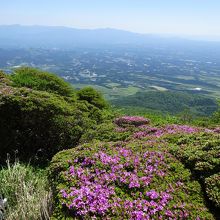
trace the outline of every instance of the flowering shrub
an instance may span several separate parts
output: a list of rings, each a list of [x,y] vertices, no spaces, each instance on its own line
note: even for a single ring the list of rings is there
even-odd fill
[[[218,127],[213,130],[215,133],[220,133],[220,127]]]
[[[213,207],[213,212],[217,217],[219,208],[219,194],[220,146],[219,129],[212,129],[202,128],[185,125],[168,125],[161,127],[153,127],[148,124],[149,120],[139,117],[131,117],[126,116],[115,120],[116,127],[111,129],[116,136],[103,132],[105,139],[98,139],[101,140],[116,141],[107,143],[99,142],[95,142],[92,144],[82,145],[74,149],[58,153],[53,159],[50,168],[51,183],[54,189],[54,196],[57,203],[54,213],[55,220],[64,218],[69,219],[144,219],[213,219],[213,217],[207,209],[204,203],[204,193],[211,203]],[[198,183],[202,183],[202,187]],[[105,137],[107,135],[109,139]]]
[[[143,125],[149,124],[150,122],[150,120],[146,118],[137,116],[122,116],[124,117],[116,118],[114,122],[116,122],[114,123],[120,127],[125,127],[131,125],[132,125],[136,127]]]
[[[202,131],[202,129],[195,127],[193,127],[185,125],[169,125],[159,128],[159,127],[141,126],[141,130],[138,131],[134,133],[133,137],[138,139],[140,138],[152,136],[155,137],[160,137],[164,135],[171,134],[181,134],[179,133],[190,134],[195,133],[201,131]]]
[[[203,204],[203,199],[200,195],[201,191],[200,185],[195,181],[191,181],[189,171],[184,169],[183,165],[165,150],[166,143],[149,141],[143,142],[104,144],[100,143],[91,145],[85,145],[73,150],[64,151],[56,155],[53,159],[50,170],[51,172],[52,183],[56,189],[54,193],[57,199],[60,209],[55,211],[56,218],[63,216],[71,218],[96,219],[94,218],[105,219],[195,219],[213,219]]]

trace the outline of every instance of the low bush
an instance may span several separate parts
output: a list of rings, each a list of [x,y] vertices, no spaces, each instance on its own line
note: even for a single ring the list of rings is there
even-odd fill
[[[216,207],[220,208],[220,173],[216,173],[218,174],[215,174],[205,179],[206,192],[208,196],[208,197],[213,203]]]
[[[54,74],[46,72],[36,69],[28,67],[23,67],[15,70],[13,74],[8,77],[12,80],[12,85],[16,87],[25,87],[41,91],[46,91],[52,93],[58,94],[62,96],[70,96],[74,95],[74,90],[69,83],[65,82],[65,81]]]
[[[0,157],[2,161],[6,158],[7,154],[12,154],[13,156],[16,150],[20,159],[39,159],[45,162],[55,153],[65,148],[76,145],[77,142],[82,134],[84,129],[86,130],[91,125],[92,121],[88,119],[89,110],[82,112],[78,107],[76,103],[70,99],[69,100],[51,93],[43,92],[21,88],[23,89],[10,88],[10,93],[2,94],[0,97],[0,118],[1,122],[0,127],[1,142],[0,145],[1,155]]]
[[[0,157],[1,164],[5,161],[8,154],[12,155],[16,152],[18,158],[22,161],[29,161],[43,165],[47,163],[55,153],[61,150],[76,146],[80,141],[83,134],[90,130],[95,130],[96,126],[108,120],[112,117],[107,108],[101,109],[82,98],[77,100],[76,95],[72,94],[73,90],[70,89],[70,85],[58,78],[50,74],[27,68],[18,70],[19,72],[10,76],[11,80],[7,83],[0,83],[1,90],[0,95],[0,147],[1,154]]]
[[[97,125],[95,130],[89,130],[88,132],[84,133],[80,140],[80,143],[87,143],[91,141],[92,140],[107,141],[105,142],[114,141],[124,141],[130,137],[131,132],[128,128],[128,130],[119,128],[113,123],[111,122],[107,122],[109,123],[103,123],[99,125]]]
[[[100,109],[107,108],[108,106],[107,102],[104,99],[101,93],[100,93],[91,87],[87,87],[83,88],[77,92],[78,101],[79,100],[85,100],[89,103],[95,106]]]
[[[137,116],[125,116],[117,118],[116,118],[114,122],[116,122],[114,123],[120,127],[122,127],[133,126],[138,127],[142,125],[146,125],[150,123],[150,120],[143,117]]]
[[[180,135],[176,137],[168,138],[172,145],[169,149],[171,153],[177,157],[185,166],[189,168],[192,172],[205,187],[204,191],[207,193],[207,196],[211,202],[212,201],[217,210],[220,210],[219,203],[219,188],[220,190],[219,182],[220,160],[220,135],[216,132],[214,133],[209,131],[208,133],[198,133],[195,135]],[[213,131],[218,131],[215,129],[213,129]]]
[[[178,125],[172,124],[174,125],[168,125],[160,127],[144,126],[146,125],[141,126],[133,135],[133,138],[140,139],[142,138],[153,137],[157,138],[162,137],[167,135],[184,134],[193,134],[203,130],[200,128],[184,125]]]
[[[166,147],[163,143],[150,141],[140,142],[133,142],[103,143],[99,142],[80,146],[74,149],[63,151],[54,156],[50,166],[50,179],[53,190],[55,204],[55,208],[52,219],[90,219],[94,218],[101,219],[195,219],[214,219],[205,207],[199,183],[192,180],[190,172],[178,161],[170,154],[164,151]]]

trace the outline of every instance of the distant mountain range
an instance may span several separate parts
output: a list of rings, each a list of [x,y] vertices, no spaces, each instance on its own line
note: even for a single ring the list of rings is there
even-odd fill
[[[65,27],[43,26],[32,26],[10,25],[0,25],[0,47],[5,48],[9,47],[16,48],[14,47],[22,48],[27,47],[40,48],[38,47],[49,48],[70,49],[76,47],[87,47],[113,45],[118,45],[116,44],[125,45],[161,45],[177,44],[179,45],[195,43],[196,42],[185,39],[171,36],[167,37],[158,35],[148,34],[139,34],[127,31],[120,30],[107,28],[105,29],[96,29],[92,30],[86,29],[78,29]]]

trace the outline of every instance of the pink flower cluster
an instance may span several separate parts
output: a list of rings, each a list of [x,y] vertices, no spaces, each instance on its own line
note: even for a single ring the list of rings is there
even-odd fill
[[[213,132],[220,134],[220,127],[216,127],[218,128],[213,129]]]
[[[151,136],[156,137],[160,137],[167,134],[177,134],[182,133],[187,134],[196,133],[203,130],[200,129],[200,128],[188,126],[186,125],[168,125],[164,127],[159,127],[141,126],[140,128],[141,130],[135,133],[134,133],[133,137],[138,139],[141,138]]]
[[[92,218],[100,217],[102,219],[110,219],[115,217],[119,217],[123,219],[132,219],[137,220],[158,218],[156,219],[166,219],[178,216],[178,218],[183,219],[189,215],[182,207],[177,207],[172,212],[170,203],[173,197],[172,194],[178,187],[182,187],[182,183],[175,184],[174,188],[170,183],[164,191],[152,189],[151,186],[156,179],[163,182],[163,178],[167,175],[168,166],[165,160],[167,156],[165,152],[147,151],[141,154],[124,147],[112,147],[111,151],[103,149],[92,156],[74,160],[68,171],[65,172],[65,178],[68,183],[68,188],[63,188],[60,192],[63,206],[67,207],[73,217]]]
[[[122,116],[124,117],[116,118],[114,122],[116,122],[114,123],[120,127],[125,127],[129,125],[132,125],[137,127],[142,125],[146,125],[150,123],[150,120],[146,118],[137,116]]]

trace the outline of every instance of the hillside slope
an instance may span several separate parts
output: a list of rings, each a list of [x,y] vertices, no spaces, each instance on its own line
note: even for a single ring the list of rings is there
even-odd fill
[[[17,157],[22,161],[29,162],[35,162],[41,165],[48,163],[54,154],[61,150],[76,146],[79,142],[84,133],[94,129],[109,117],[111,117],[107,104],[100,94],[92,88],[85,88],[78,91],[74,90],[72,86],[53,74],[30,68],[19,68],[11,75],[0,74],[0,149],[1,153],[0,158],[1,164],[4,164],[8,156]]]
[[[111,102],[119,108],[136,108],[137,111],[138,108],[152,111],[165,113],[172,114],[177,114],[181,113],[185,110],[187,110],[189,114],[197,116],[209,116],[217,110],[217,104],[216,100],[212,99],[212,98],[200,95],[192,94],[186,92],[168,91],[151,91],[147,92],[139,92],[134,95],[117,99]]]
[[[202,128],[179,125],[169,125],[162,127],[153,127],[149,125],[149,120],[139,117],[123,117],[115,120],[115,132],[119,134],[130,134],[122,141],[124,137],[118,136],[121,141],[111,142],[101,142],[97,141],[69,150],[60,152],[53,158],[50,168],[50,178],[53,189],[53,193],[56,203],[56,207],[53,215],[55,219],[70,219],[74,218],[79,219],[89,219],[93,218],[104,219],[214,219],[214,217],[206,207],[207,201],[204,196],[204,192],[210,200],[212,205],[208,208],[217,216],[219,213],[219,195],[218,180],[220,176],[218,172],[220,161],[219,155],[220,151],[219,144],[219,129],[214,129],[210,130]],[[207,147],[202,148],[197,141],[197,137],[205,138],[208,142]],[[185,167],[190,160],[193,155],[196,166],[189,166],[189,169]],[[186,151],[185,157],[182,151],[189,141],[192,151]],[[186,144],[180,148],[180,143]],[[108,134],[109,140],[111,140],[110,133]],[[192,143],[196,144],[194,149]]]

